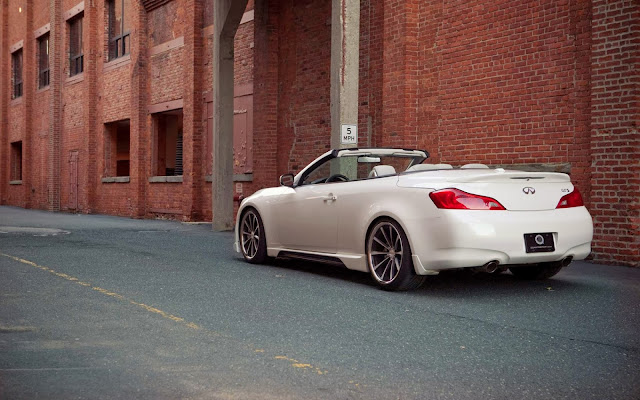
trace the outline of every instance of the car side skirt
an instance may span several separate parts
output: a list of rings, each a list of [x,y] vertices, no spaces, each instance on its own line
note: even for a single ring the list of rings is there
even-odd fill
[[[311,256],[315,259],[319,260],[323,258],[339,259],[348,269],[366,272],[368,271],[365,254],[360,254],[325,253],[321,252],[305,251],[295,250],[277,247],[267,247],[267,253],[269,257],[277,257],[282,253],[289,255],[293,254],[298,255],[302,258],[305,255]]]

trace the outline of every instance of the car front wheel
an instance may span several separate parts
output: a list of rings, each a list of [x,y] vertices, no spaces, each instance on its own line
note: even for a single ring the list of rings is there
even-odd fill
[[[407,237],[400,225],[395,221],[387,218],[377,221],[368,234],[366,245],[368,267],[373,278],[383,289],[400,291],[416,289],[424,282],[425,277],[416,275],[413,265],[411,251]]]
[[[257,264],[262,263],[267,259],[266,240],[264,232],[264,227],[259,213],[254,208],[248,208],[242,215],[240,223],[239,236],[241,250],[246,262]]]

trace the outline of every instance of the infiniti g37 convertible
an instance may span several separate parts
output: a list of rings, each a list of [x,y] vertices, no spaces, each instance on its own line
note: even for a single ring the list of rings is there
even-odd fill
[[[296,175],[288,174],[280,178],[281,187],[263,189],[243,200],[238,212],[234,246],[249,263],[261,263],[269,258],[281,256],[340,262],[350,269],[368,272],[383,289],[406,290],[419,287],[426,277],[448,269],[471,268],[487,272],[502,272],[508,268],[515,277],[530,279],[548,279],[573,260],[582,260],[590,253],[593,228],[591,216],[585,207],[581,196],[566,174],[493,169],[481,164],[470,164],[455,168],[448,164],[429,164],[427,151],[383,148],[335,149],[323,154]]]

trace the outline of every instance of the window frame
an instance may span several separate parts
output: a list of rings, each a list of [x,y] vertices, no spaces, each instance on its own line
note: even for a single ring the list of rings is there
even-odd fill
[[[104,124],[104,145],[105,167],[103,177],[129,177],[131,173],[131,169],[130,165],[131,159],[131,119],[125,119]],[[126,161],[128,166],[126,175],[119,173],[118,164],[121,161]],[[118,140],[121,138],[124,139],[124,135],[120,136],[126,131],[126,142],[128,147],[126,152],[118,152],[125,141]],[[126,154],[126,158],[119,159],[121,156]]]
[[[83,73],[84,68],[83,55],[83,25],[84,13],[80,13],[67,21],[69,32],[69,45],[68,49],[69,59],[69,76],[71,77]],[[77,29],[77,35],[76,40],[74,40],[74,28]],[[79,48],[75,49],[74,43]],[[76,53],[72,52],[77,49]]]
[[[124,28],[125,14],[124,0],[110,0],[108,4],[108,59],[109,61],[117,59],[129,54],[130,50],[130,30],[125,32]],[[115,10],[117,6],[116,2],[120,2],[121,8],[120,35],[116,36],[114,34],[115,20]],[[129,45],[127,48],[127,41]]]
[[[19,98],[23,96],[23,80],[22,76],[23,72],[23,60],[24,55],[22,47],[20,48],[11,53],[12,69],[12,94],[11,98],[15,99]]]
[[[184,109],[181,107],[171,110],[154,113],[152,113],[153,135],[153,149],[151,161],[151,177],[182,177],[184,173],[184,153],[183,149],[184,143]],[[168,138],[167,122],[170,117],[175,117],[177,124],[175,134],[175,158],[173,159],[173,168],[167,167],[167,136]],[[166,173],[168,169],[174,170],[171,174]]]
[[[23,146],[22,139],[18,141],[12,142],[10,144],[11,156],[10,175],[10,181],[22,181],[23,173],[22,167],[23,155]]]
[[[50,63],[49,59],[50,45],[50,36],[49,32],[48,32],[37,38],[38,62],[38,88],[41,89],[48,87],[50,84]],[[43,44],[46,43],[46,57],[43,58]],[[46,60],[46,68],[43,68],[44,61],[42,60]]]

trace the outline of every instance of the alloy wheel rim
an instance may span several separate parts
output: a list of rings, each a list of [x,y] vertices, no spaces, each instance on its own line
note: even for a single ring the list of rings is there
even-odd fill
[[[250,259],[254,258],[257,253],[260,237],[260,229],[257,216],[255,213],[250,211],[246,213],[242,221],[241,228],[242,249],[246,257]]]
[[[371,270],[376,280],[385,284],[391,283],[397,276],[402,265],[403,249],[400,233],[395,226],[388,222],[384,222],[377,225],[372,232],[369,239],[367,248],[368,252],[368,259]]]

